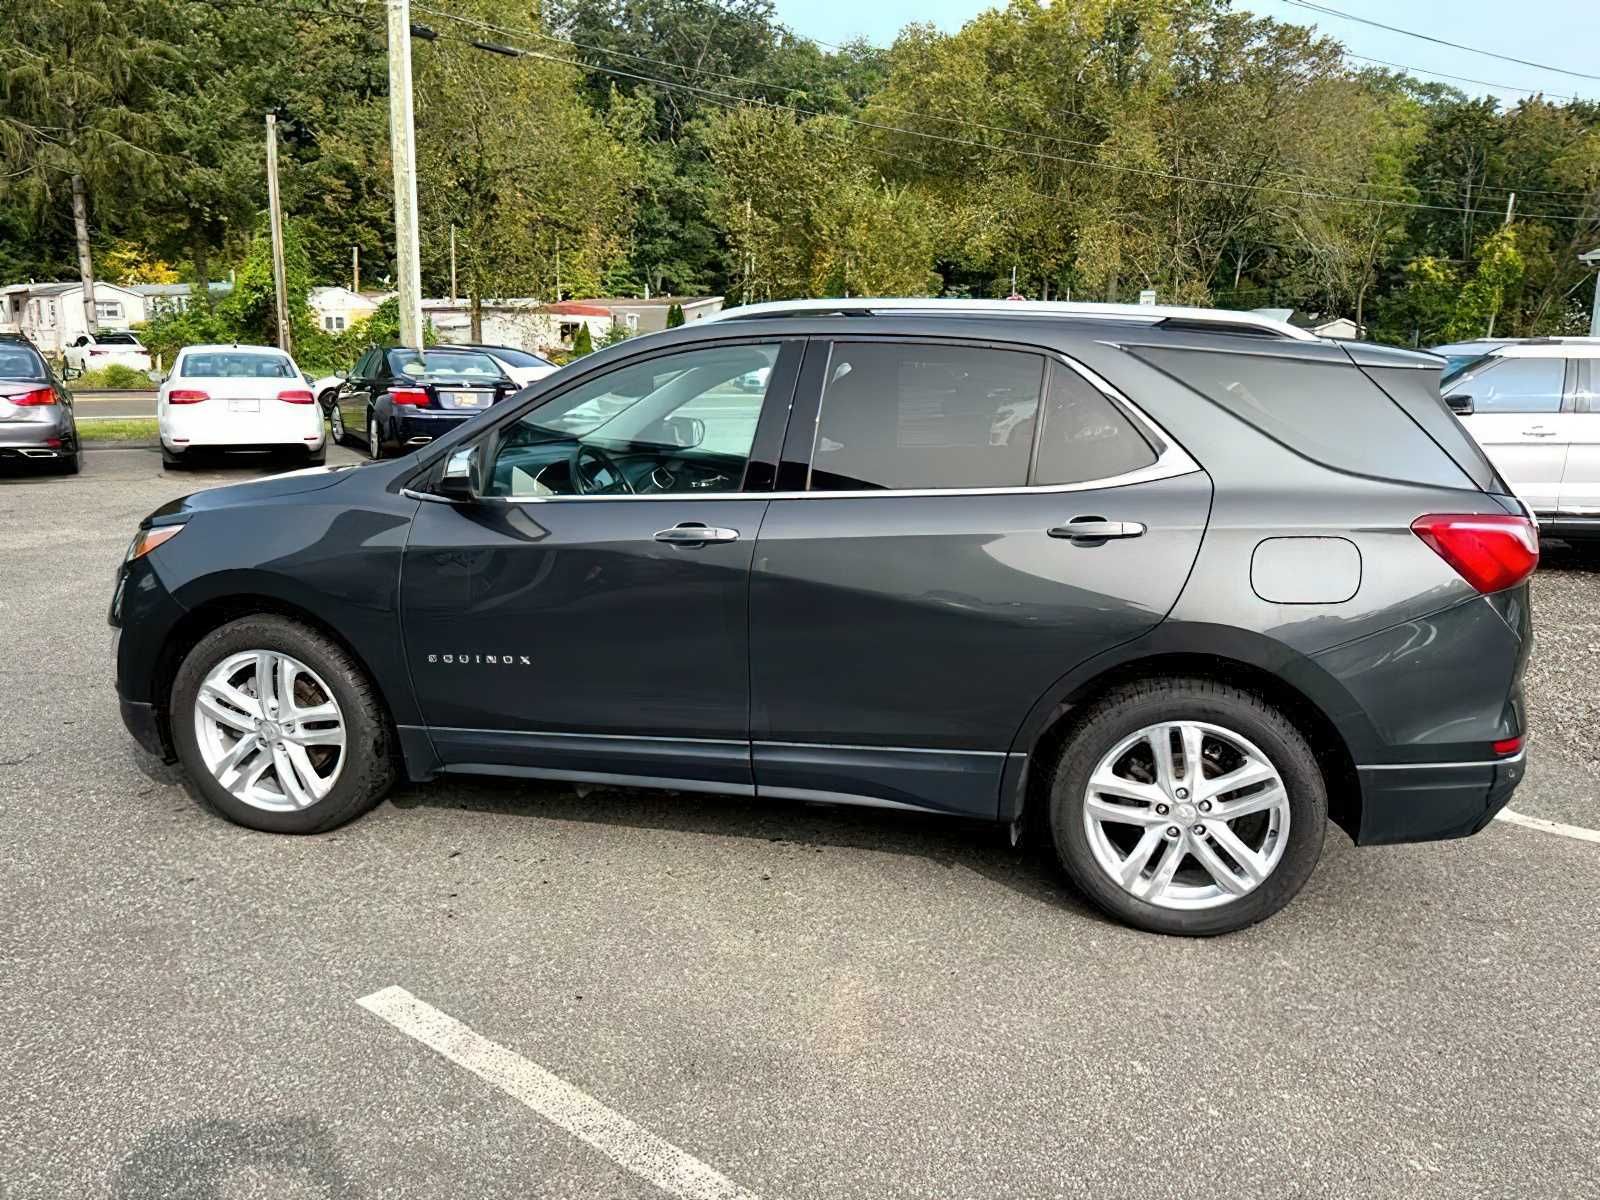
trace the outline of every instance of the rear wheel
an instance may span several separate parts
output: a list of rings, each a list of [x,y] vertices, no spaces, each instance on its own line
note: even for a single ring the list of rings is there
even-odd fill
[[[369,457],[374,460],[382,460],[385,456],[385,449],[380,436],[378,419],[374,413],[369,413],[367,427],[367,436]]]
[[[306,834],[326,831],[357,817],[376,805],[392,784],[395,773],[386,721],[374,687],[360,666],[336,643],[297,621],[274,615],[241,618],[210,633],[193,648],[180,666],[171,691],[171,726],[178,755],[202,802],[236,823],[270,832]]]
[[[328,415],[331,437],[334,443],[342,445],[346,443],[347,433],[335,396],[333,399],[325,400],[323,406]]]
[[[77,475],[81,469],[81,450],[76,450],[71,453],[58,458],[55,463],[57,473],[65,475]]]
[[[163,443],[161,450],[163,468],[167,470],[176,470],[183,469],[186,465],[184,454],[170,449]]]
[[[1143,680],[1115,690],[1091,706],[1068,736],[1050,781],[1049,820],[1060,863],[1082,891],[1102,909],[1131,925],[1157,932],[1195,936],[1226,933],[1252,925],[1282,908],[1306,883],[1320,855],[1326,827],[1327,791],[1318,764],[1303,735],[1282,713],[1256,694],[1205,679]]]

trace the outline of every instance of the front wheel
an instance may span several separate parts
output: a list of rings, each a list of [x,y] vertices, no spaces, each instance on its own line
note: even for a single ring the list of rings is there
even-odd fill
[[[1284,906],[1306,883],[1320,855],[1326,828],[1327,796],[1322,773],[1304,736],[1280,711],[1256,694],[1203,678],[1142,680],[1114,690],[1089,707],[1069,735],[1049,782],[1049,822],[1060,861],[1071,878],[1096,905],[1124,922],[1153,932],[1197,936],[1232,932],[1258,922]]]
[[[384,447],[380,436],[378,419],[375,414],[369,414],[367,426],[368,456],[373,460],[382,460],[385,456]]]
[[[300,622],[272,614],[237,619],[202,638],[181,663],[170,694],[170,721],[177,754],[202,803],[238,824],[269,832],[304,834],[323,832],[350,821],[378,803],[395,778],[388,726],[376,690],[360,666],[336,643]]]

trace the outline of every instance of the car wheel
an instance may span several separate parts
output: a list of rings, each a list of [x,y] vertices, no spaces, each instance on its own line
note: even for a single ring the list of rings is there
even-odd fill
[[[342,445],[346,443],[346,432],[341,413],[335,400],[324,401],[324,407],[328,415],[332,440],[337,444]]]
[[[183,469],[187,464],[183,453],[173,451],[163,444],[161,448],[162,465],[165,470],[176,470]]]
[[[326,444],[324,447],[315,451],[308,451],[304,457],[302,465],[308,467],[316,467],[326,465]]]
[[[395,771],[388,725],[374,686],[360,666],[337,643],[296,621],[273,614],[240,618],[207,634],[184,658],[171,689],[171,727],[179,759],[203,803],[238,824],[269,832],[304,834],[323,832],[348,822],[376,805],[393,783]]]
[[[56,460],[55,467],[57,473],[64,475],[75,475],[81,472],[81,450],[61,457]]]
[[[1314,754],[1296,726],[1261,696],[1204,678],[1144,680],[1116,689],[1088,708],[1069,733],[1049,781],[1049,824],[1060,862],[1069,876],[1099,908],[1131,925],[1155,932],[1193,936],[1221,934],[1250,926],[1282,908],[1305,884],[1320,856],[1327,823],[1326,787]]]
[[[369,414],[367,426],[367,437],[369,457],[374,460],[382,460],[385,456],[384,448],[380,437],[378,420],[375,414]]]

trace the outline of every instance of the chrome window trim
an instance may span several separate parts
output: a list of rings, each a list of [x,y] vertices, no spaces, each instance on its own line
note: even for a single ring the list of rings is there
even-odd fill
[[[1144,435],[1158,440],[1157,460],[1149,466],[1117,475],[1065,484],[967,488],[870,489],[846,491],[797,491],[628,494],[531,497],[485,496],[484,502],[518,504],[625,501],[677,501],[831,499],[863,499],[867,498],[1063,494],[1113,488],[1163,480],[1200,472],[1201,467],[1164,428],[1099,373],[1058,350],[1018,343],[1016,349],[1069,369],[1123,410]],[[815,340],[875,341],[879,339],[866,333],[830,337],[826,332],[810,335]],[[409,488],[400,489],[408,497],[447,503],[455,501]],[[885,341],[907,340],[884,334]],[[1046,398],[1041,384],[1040,407]],[[820,422],[821,403],[816,411]]]

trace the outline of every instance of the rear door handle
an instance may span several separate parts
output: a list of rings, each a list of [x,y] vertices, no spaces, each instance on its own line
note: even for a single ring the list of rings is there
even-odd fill
[[[1065,525],[1050,528],[1047,532],[1049,537],[1072,540],[1092,540],[1097,541],[1116,538],[1130,538],[1142,536],[1147,530],[1143,523],[1127,521],[1110,521],[1097,518],[1077,518]]]
[[[724,527],[709,527],[701,523],[685,522],[671,528],[658,531],[653,535],[656,541],[679,545],[695,545],[709,543],[722,543],[738,541],[740,535],[738,530]]]

